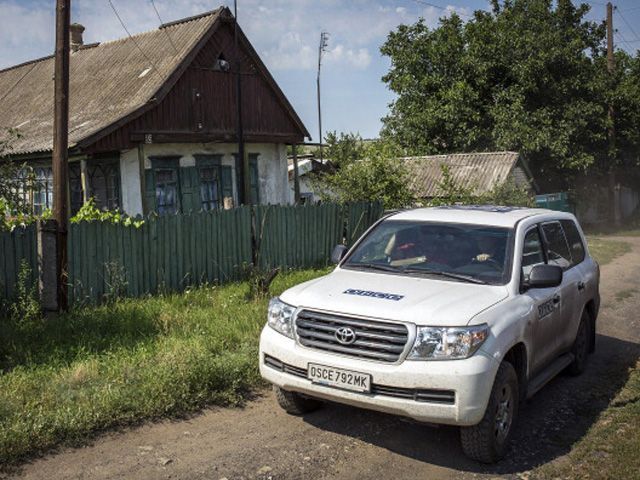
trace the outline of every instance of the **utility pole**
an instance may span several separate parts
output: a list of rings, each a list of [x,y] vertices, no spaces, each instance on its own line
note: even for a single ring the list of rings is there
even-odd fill
[[[611,103],[608,108],[608,116],[609,126],[608,130],[609,150],[609,187],[611,211],[615,227],[619,226],[621,219],[619,200],[619,187],[617,184],[615,176],[616,147],[615,136],[615,113],[613,105]],[[611,2],[607,2],[606,7],[607,52],[607,67],[610,78],[612,81],[615,70],[614,45],[613,14],[613,6]]]
[[[294,196],[295,204],[298,205],[300,204],[300,192],[299,173],[299,169],[297,153],[297,146],[294,142],[292,145],[294,180]]]
[[[67,310],[68,306],[67,283],[67,241],[68,219],[68,130],[69,108],[69,52],[70,0],[56,0],[56,37],[54,83],[54,113],[52,171],[53,177],[53,217],[56,223],[57,232],[56,239],[57,306],[59,311]]]
[[[323,164],[323,136],[321,114],[321,101],[320,84],[321,62],[323,53],[325,52],[328,45],[328,40],[329,34],[326,32],[321,32],[319,45],[318,58],[317,83],[317,99],[318,113],[319,135],[319,147],[320,163]]]
[[[238,35],[238,25],[237,0],[234,0],[234,45],[236,76],[237,121],[238,165],[238,169],[237,173],[241,179],[241,183],[238,190],[239,204],[250,204],[251,200],[251,195],[248,158],[245,153],[245,148],[243,126],[242,103],[241,57],[240,53]]]

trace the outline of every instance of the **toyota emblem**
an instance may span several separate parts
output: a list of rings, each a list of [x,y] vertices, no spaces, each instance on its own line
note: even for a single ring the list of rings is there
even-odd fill
[[[345,345],[349,345],[353,344],[356,340],[356,333],[352,328],[348,327],[339,327],[335,332],[334,336],[339,343]]]

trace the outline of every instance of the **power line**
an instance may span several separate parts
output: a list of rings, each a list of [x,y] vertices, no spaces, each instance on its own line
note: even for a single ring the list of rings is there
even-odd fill
[[[156,65],[145,53],[140,46],[136,39],[130,33],[112,1],[113,0],[107,0],[112,9],[115,15],[128,36],[133,42],[143,56],[151,65],[158,74],[164,79],[160,71]]]
[[[31,67],[8,89],[2,97],[0,97],[0,102],[1,102],[17,87],[28,74],[32,72],[35,67],[40,63],[39,61],[35,61]]]
[[[626,19],[620,12],[617,8],[615,10],[617,11],[618,15],[623,21],[627,26],[631,32],[635,37],[634,41],[635,40],[640,39],[640,34],[639,36],[631,25]]]
[[[154,0],[150,0],[157,17],[160,23],[161,27],[164,23],[156,6]],[[164,28],[165,34],[166,32],[167,37],[175,52],[177,54],[179,53],[177,48],[172,39],[170,34],[169,33],[168,29]]]
[[[464,13],[460,12],[456,10],[452,10],[452,9],[448,7],[444,7],[422,0],[412,0],[416,3],[431,7],[442,10],[443,11],[456,13],[457,15],[462,16],[467,18],[471,18],[474,16]],[[461,9],[463,7],[452,6],[451,7],[455,8],[459,8]]]

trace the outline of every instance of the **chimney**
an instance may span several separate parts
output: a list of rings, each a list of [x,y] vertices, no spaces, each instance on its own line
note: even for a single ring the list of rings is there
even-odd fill
[[[70,28],[70,49],[74,52],[78,50],[83,44],[83,34],[85,27],[78,23],[72,23],[69,28]]]

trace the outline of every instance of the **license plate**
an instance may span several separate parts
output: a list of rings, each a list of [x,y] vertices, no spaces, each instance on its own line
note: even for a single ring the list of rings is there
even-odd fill
[[[371,387],[371,375],[333,367],[310,363],[308,366],[308,378],[314,383],[321,384],[327,386],[360,392],[369,392]]]

